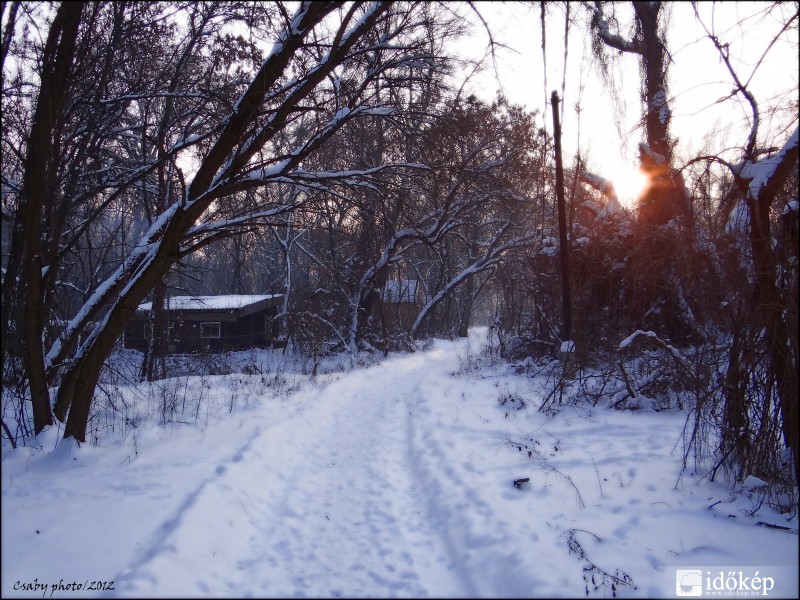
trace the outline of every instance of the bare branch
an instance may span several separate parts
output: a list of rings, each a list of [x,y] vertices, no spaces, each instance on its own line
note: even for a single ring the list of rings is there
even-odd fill
[[[637,54],[641,55],[645,52],[640,43],[636,40],[628,40],[617,34],[611,32],[609,24],[604,15],[601,2],[595,2],[595,6],[592,14],[591,25],[600,39],[607,45],[622,52]]]

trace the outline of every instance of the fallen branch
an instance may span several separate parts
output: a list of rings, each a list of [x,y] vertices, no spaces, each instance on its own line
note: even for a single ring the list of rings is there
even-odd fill
[[[619,344],[618,349],[621,351],[628,347],[631,343],[641,338],[645,338],[649,339],[666,351],[675,359],[678,364],[686,370],[689,374],[694,375],[691,366],[681,352],[676,348],[667,342],[663,340],[653,331],[648,331],[638,330],[626,338]]]
[[[628,399],[628,397],[635,399],[638,395],[636,390],[633,385],[630,377],[625,368],[623,361],[620,360],[618,364],[622,373],[628,395],[628,396],[623,398],[619,400],[613,404],[612,408],[616,408],[620,404]]]
[[[762,526],[795,534],[798,534],[798,530],[788,527],[769,523],[760,521],[755,524],[758,526]]]
[[[618,569],[612,574],[597,566],[587,555],[583,547],[577,539],[575,534],[580,531],[591,535],[598,542],[602,542],[600,537],[588,531],[573,528],[568,530],[564,533],[570,554],[574,553],[584,562],[583,571],[583,577],[585,585],[585,594],[588,598],[590,594],[589,583],[593,586],[592,591],[596,592],[601,588],[610,588],[612,597],[616,597],[617,589],[620,585],[636,588],[630,575]]]

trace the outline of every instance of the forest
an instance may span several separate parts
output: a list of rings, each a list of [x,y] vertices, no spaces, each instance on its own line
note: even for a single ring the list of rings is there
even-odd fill
[[[484,2],[22,2],[2,2],[2,431],[4,448],[36,445],[36,436],[54,427],[79,443],[100,444],[113,407],[108,390],[119,360],[134,361],[140,382],[161,381],[176,374],[167,341],[170,297],[272,294],[282,298],[273,317],[283,345],[314,360],[335,354],[357,358],[415,351],[433,338],[465,338],[473,325],[490,326],[504,359],[531,374],[559,364],[542,409],[576,405],[685,413],[689,443],[684,462],[707,460],[715,478],[741,482],[751,475],[768,484],[767,503],[796,515],[800,444],[798,405],[798,140],[797,64],[785,66],[795,87],[781,98],[764,98],[751,77],[778,42],[798,48],[798,3],[763,2],[758,15],[772,41],[745,66],[730,50],[742,41],[742,29],[719,30],[695,8],[695,23],[727,72],[729,91],[716,110],[745,125],[732,146],[710,131],[704,144],[688,155],[672,128],[670,67],[679,59],[670,46],[669,2],[527,3],[551,41],[580,26],[588,32],[587,52],[602,77],[623,57],[635,58],[637,86],[639,166],[648,183],[633,207],[623,206],[607,173],[591,171],[579,152],[560,165],[558,132],[550,120],[558,103],[532,110],[498,95],[488,99],[467,91],[464,80],[480,66],[455,51],[454,40],[481,33],[489,71],[496,48]],[[151,337],[144,353],[123,350],[124,328],[148,301]],[[608,96],[593,102],[615,104],[612,85]]]

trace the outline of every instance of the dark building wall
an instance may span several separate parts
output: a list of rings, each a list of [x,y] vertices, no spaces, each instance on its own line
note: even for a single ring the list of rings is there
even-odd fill
[[[186,353],[206,351],[216,352],[231,350],[242,350],[254,347],[268,347],[283,344],[278,340],[279,332],[279,323],[273,318],[277,313],[277,307],[270,307],[249,315],[239,317],[229,312],[206,312],[194,311],[181,314],[169,314],[167,329],[167,351],[171,353]],[[146,351],[148,343],[147,315],[137,315],[126,325],[124,344],[126,348],[142,351]],[[201,337],[204,323],[219,323],[220,337]]]

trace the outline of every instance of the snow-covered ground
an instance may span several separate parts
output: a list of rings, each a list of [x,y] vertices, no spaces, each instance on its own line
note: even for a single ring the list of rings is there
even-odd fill
[[[43,449],[2,450],[2,597],[221,597],[584,597],[676,597],[677,568],[708,578],[748,569],[774,581],[770,596],[796,595],[798,566],[797,515],[790,520],[763,507],[751,516],[759,497],[681,471],[683,414],[635,412],[571,407],[549,417],[536,409],[541,400],[537,380],[515,374],[505,365],[477,361],[486,330],[474,330],[470,341],[436,342],[429,350],[390,357],[370,367],[296,379],[279,391],[262,374],[214,376],[182,381],[188,391],[203,389],[192,423],[159,427],[146,419],[100,447],[58,441],[55,429],[40,436]],[[772,529],[758,522],[789,528]]]

